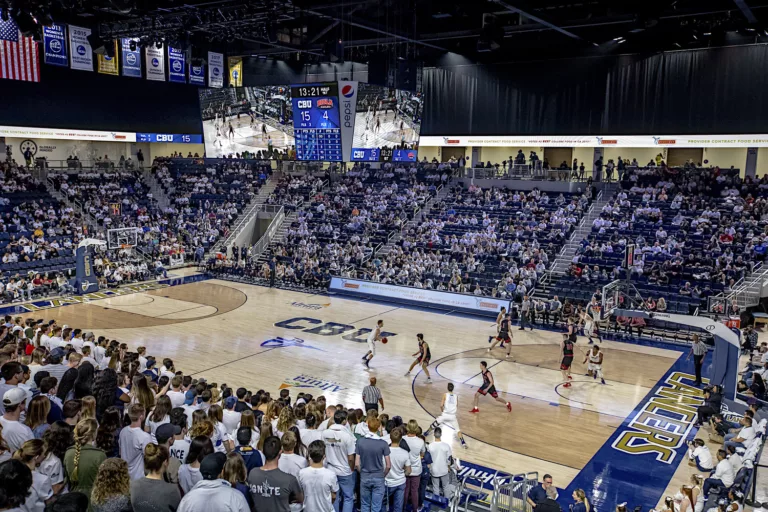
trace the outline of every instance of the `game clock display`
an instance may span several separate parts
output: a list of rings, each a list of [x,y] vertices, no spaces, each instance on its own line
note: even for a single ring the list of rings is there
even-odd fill
[[[291,89],[296,155],[297,160],[310,161],[342,161],[342,146],[339,110],[338,83],[329,83],[293,85]]]

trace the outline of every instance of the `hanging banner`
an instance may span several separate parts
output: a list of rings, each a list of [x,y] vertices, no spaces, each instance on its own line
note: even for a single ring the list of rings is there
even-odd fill
[[[237,87],[242,87],[242,58],[238,57],[228,57],[229,75],[229,82],[230,86]]]
[[[224,66],[223,53],[208,52],[209,76],[209,87],[219,88],[223,88],[223,72]]]
[[[170,82],[186,83],[185,54],[181,49],[168,46],[168,73]]]
[[[119,67],[117,55],[117,40],[112,41],[113,49],[113,56],[109,57],[105,55],[99,54],[97,57],[97,65],[98,73],[104,74],[115,75],[115,76],[119,75]]]
[[[53,24],[49,27],[43,26],[44,58],[44,62],[47,64],[67,67],[69,64],[66,39],[66,26]]]
[[[164,56],[163,47],[159,48],[155,45],[150,45],[145,49],[146,55],[147,79],[157,81],[165,81]]]
[[[339,95],[341,118],[341,127],[342,157],[343,161],[354,161],[353,148],[354,131],[355,127],[357,98],[358,85],[358,81],[342,81],[338,82]]]
[[[90,29],[69,25],[70,54],[71,60],[70,66],[72,69],[94,71],[93,62],[93,56],[92,49],[87,39],[91,33]]]
[[[122,75],[125,76],[141,78],[142,74],[141,57],[141,51],[138,45],[138,39],[124,38],[121,41],[122,65]],[[131,50],[131,44],[132,40],[135,43],[134,50]]]
[[[205,66],[203,65],[195,66],[190,63],[189,66],[189,83],[196,85],[205,86]]]

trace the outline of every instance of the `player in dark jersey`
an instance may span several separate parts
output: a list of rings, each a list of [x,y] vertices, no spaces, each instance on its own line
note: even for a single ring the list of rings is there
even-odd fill
[[[564,383],[565,381],[564,387],[571,387],[571,367],[574,355],[574,342],[569,334],[563,334],[563,340],[561,341],[562,359],[560,367]]]
[[[487,366],[488,366],[486,361],[481,361],[481,373],[483,380],[483,385],[476,391],[474,398],[474,405],[470,413],[478,413],[479,411],[478,404],[480,396],[490,395],[492,397],[497,401],[506,405],[507,410],[511,412],[511,402],[506,402],[498,396],[498,392],[495,388],[493,376],[490,371],[488,371]]]
[[[432,383],[431,377],[427,368],[431,359],[431,352],[428,344],[424,339],[423,334],[419,333],[417,337],[419,347],[419,351],[412,355],[417,358],[410,366],[405,376],[409,376],[415,366],[420,365],[424,371],[427,377],[427,383]]]
[[[503,349],[505,342],[507,351],[505,358],[509,358],[511,354],[511,331],[510,333],[511,319],[508,314],[502,318],[499,324],[499,331],[495,341],[493,342],[491,346],[487,351],[490,353],[495,346],[500,342]]]

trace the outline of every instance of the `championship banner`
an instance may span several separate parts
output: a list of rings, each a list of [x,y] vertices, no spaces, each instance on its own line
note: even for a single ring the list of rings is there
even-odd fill
[[[164,81],[166,80],[165,76],[164,55],[163,48],[157,48],[156,45],[150,45],[145,49],[146,54],[147,80]]]
[[[113,48],[113,56],[109,57],[105,55],[99,54],[97,57],[97,65],[98,73],[112,75],[116,76],[119,75],[119,67],[117,55],[117,40],[112,40]]]
[[[69,25],[70,56],[71,58],[70,67],[73,69],[90,71],[94,71],[92,49],[87,39],[91,33],[90,29]]]
[[[92,250],[90,246],[77,247],[76,254],[76,266],[75,293],[79,295],[84,294],[97,292],[99,289],[98,279],[92,265]]]
[[[141,55],[141,51],[138,45],[139,39],[123,38],[121,41],[122,65],[122,75],[124,76],[141,78],[142,74]],[[136,45],[135,50],[131,50],[131,44],[132,40]]]
[[[48,26],[43,26],[44,62],[47,64],[67,67],[69,63],[66,39],[66,25],[55,25]]]
[[[185,54],[181,49],[168,46],[168,56],[169,82],[186,83]]]
[[[229,75],[229,82],[230,86],[237,87],[242,87],[242,58],[238,57],[228,57]]]
[[[189,67],[189,83],[195,85],[205,86],[205,65],[193,66],[190,62]]]
[[[223,72],[224,66],[223,53],[208,52],[209,76],[209,87],[218,88],[222,88],[224,84],[223,81]]]

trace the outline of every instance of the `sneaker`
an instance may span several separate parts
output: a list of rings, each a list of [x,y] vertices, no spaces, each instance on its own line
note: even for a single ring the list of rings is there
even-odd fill
[[[367,368],[369,368],[369,360],[366,359],[363,363],[366,367]]]
[[[605,385],[606,383],[604,378],[601,378],[601,384]]]
[[[494,337],[490,336],[488,338],[488,343],[490,344],[492,342],[492,338]]]
[[[427,378],[427,381],[425,381],[429,384],[431,384],[433,382],[431,378]]]
[[[488,348],[487,351],[489,354],[491,352],[491,348]]]
[[[408,377],[410,374],[410,372],[406,372],[404,375],[404,377]]]
[[[566,382],[563,386],[564,387],[570,388],[572,386],[570,382]]]
[[[475,407],[468,412],[472,413],[479,413],[479,408]]]
[[[461,445],[464,450],[468,449],[468,446],[464,441]]]
[[[593,380],[596,380],[596,373],[597,372],[593,373]]]
[[[594,344],[594,342],[590,337],[588,344]]]
[[[570,380],[572,380],[573,379],[571,375],[568,375],[567,379]]]
[[[506,405],[507,410],[511,413],[512,407],[510,402],[507,402]]]
[[[365,355],[360,359],[365,360],[367,359],[367,355]]]

